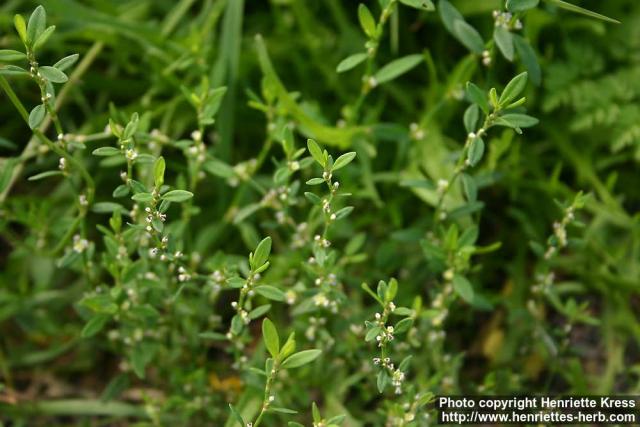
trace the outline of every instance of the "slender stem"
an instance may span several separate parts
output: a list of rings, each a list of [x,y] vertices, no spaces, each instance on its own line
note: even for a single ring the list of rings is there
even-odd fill
[[[258,427],[270,405],[271,401],[271,390],[277,374],[279,367],[279,361],[274,359],[274,365],[267,379],[265,386],[263,402],[261,410],[258,416],[253,424],[253,427]]]
[[[67,97],[70,91],[88,69],[105,45],[101,42],[96,42],[88,51],[70,76],[68,81],[63,87],[56,99],[55,106],[55,111],[59,110]],[[35,134],[27,144],[19,158],[20,162],[15,167],[9,181],[4,190],[0,195],[0,203],[4,202],[20,174],[24,168],[24,162],[32,157],[36,150],[39,143],[41,142]],[[28,113],[4,77],[0,75],[0,85],[25,121],[28,125]],[[52,121],[48,116],[40,126],[40,130],[44,133]]]

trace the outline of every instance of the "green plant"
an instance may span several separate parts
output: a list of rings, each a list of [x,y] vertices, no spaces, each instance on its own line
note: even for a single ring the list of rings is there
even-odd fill
[[[17,0],[0,7],[0,87],[8,102],[0,103],[0,231],[0,422],[12,425],[67,424],[277,426],[432,426],[434,396],[448,394],[563,394],[634,393],[638,388],[638,366],[629,363],[640,335],[634,308],[640,270],[640,234],[638,215],[635,85],[638,6],[632,2],[597,4],[609,16],[630,16],[622,26],[606,16],[560,0],[508,0],[504,2],[385,0],[363,2],[279,0],[255,6],[241,0],[80,3],[75,0],[48,0],[25,20],[19,13],[33,6]]]

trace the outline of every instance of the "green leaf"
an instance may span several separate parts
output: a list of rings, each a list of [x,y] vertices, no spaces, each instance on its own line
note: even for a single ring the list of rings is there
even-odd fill
[[[375,20],[369,9],[364,4],[360,4],[358,8],[358,16],[360,24],[366,35],[370,38],[374,38],[376,34],[376,25]]]
[[[479,108],[477,104],[471,104],[465,111],[463,118],[464,125],[467,132],[474,132],[476,129],[479,117]]]
[[[32,45],[44,31],[46,26],[46,13],[44,7],[40,5],[34,11],[31,15],[28,22],[27,27],[27,38],[30,44]]]
[[[499,98],[498,103],[501,106],[507,105],[522,93],[526,85],[528,74],[527,72],[523,72],[512,79],[506,86]]]
[[[511,124],[511,127],[526,128],[531,127],[536,125],[540,122],[537,118],[524,114],[519,114],[514,113],[510,114],[505,114],[499,117]]]
[[[309,192],[305,192],[304,195],[310,202],[316,205],[317,205],[321,204],[322,200],[321,198],[313,193]]]
[[[50,66],[43,66],[38,68],[39,73],[46,79],[53,83],[63,83],[69,80],[65,73],[58,69]]]
[[[125,207],[120,204],[113,202],[99,202],[95,203],[91,206],[91,210],[96,213],[112,213],[118,211],[125,211]]]
[[[180,203],[190,199],[193,197],[193,193],[185,190],[172,190],[162,195],[161,198],[163,200],[167,200],[167,201]]]
[[[519,35],[513,33],[513,40],[516,51],[522,63],[527,70],[533,84],[537,86],[541,84],[541,70],[535,51],[525,39]]]
[[[307,185],[319,185],[325,182],[326,181],[322,178],[316,177],[317,178],[312,178],[307,181],[306,182]]]
[[[208,172],[213,175],[223,178],[227,179],[235,176],[235,172],[233,168],[229,165],[217,159],[211,159],[203,164],[203,167],[207,173]]]
[[[151,193],[145,192],[141,192],[143,193],[138,193],[133,195],[131,198],[135,201],[145,203],[149,203],[153,200],[153,196]]]
[[[267,313],[270,309],[271,308],[271,304],[264,304],[253,309],[248,315],[249,319],[253,320],[258,318],[262,316]]]
[[[166,165],[164,158],[161,156],[157,158],[154,167],[154,182],[155,186],[159,189],[164,183],[164,177]]]
[[[79,54],[72,54],[61,59],[53,65],[53,67],[61,71],[63,71],[67,69],[75,64],[79,58]]]
[[[95,335],[103,329],[110,317],[109,315],[105,315],[101,314],[102,315],[97,315],[92,317],[87,323],[84,327],[81,332],[81,338],[87,338],[91,337]]]
[[[21,40],[25,45],[28,44],[28,38],[26,24],[24,19],[21,15],[17,14],[14,17],[14,25],[19,36]]]
[[[236,410],[232,404],[229,404],[229,407],[232,414],[240,425],[240,427],[246,427],[246,424],[239,412]]]
[[[356,156],[356,152],[349,152],[344,154],[337,158],[333,165],[332,170],[333,171],[335,171],[342,168],[350,163]]]
[[[377,377],[377,381],[376,382],[379,393],[383,393],[384,390],[388,382],[389,378],[388,374],[386,370],[382,370],[378,373]]]
[[[558,7],[569,11],[587,16],[605,21],[611,23],[620,24],[620,21],[610,18],[604,15],[600,14],[570,3],[566,2],[562,0],[545,0],[548,2]]]
[[[429,11],[433,11],[435,10],[435,6],[431,0],[400,0],[400,4],[401,3],[407,6],[422,10]]]
[[[479,137],[477,137],[472,140],[468,149],[467,155],[467,159],[469,163],[472,167],[476,165],[482,158],[484,153],[485,147],[484,141]]]
[[[320,423],[322,420],[322,418],[318,407],[315,401],[312,404],[312,415],[314,423]]]
[[[28,122],[30,129],[36,129],[40,125],[43,120],[45,116],[46,110],[44,105],[40,104],[32,109],[29,115]]]
[[[33,50],[35,50],[44,45],[56,29],[56,26],[51,26],[47,28],[38,36],[38,37],[33,44]]]
[[[274,359],[278,356],[280,349],[280,345],[279,336],[276,328],[272,321],[265,317],[262,324],[262,332],[265,345],[267,349],[271,355]]]
[[[266,237],[258,244],[252,256],[250,256],[250,260],[251,268],[255,270],[261,266],[267,261],[271,251],[272,241],[271,237]]]
[[[471,51],[477,54],[481,54],[484,50],[484,42],[482,38],[476,29],[465,21],[461,20],[455,21],[453,26],[454,32],[460,42]]]
[[[263,296],[268,299],[276,301],[285,301],[285,294],[279,289],[273,286],[267,285],[261,285],[254,288],[256,293]]]
[[[503,56],[509,61],[513,61],[514,57],[514,44],[512,34],[506,28],[501,25],[495,27],[493,37],[495,42]]]
[[[523,12],[534,8],[538,6],[540,0],[507,0],[506,5],[507,10],[512,13]]]
[[[454,290],[461,298],[470,303],[473,301],[474,293],[473,289],[471,284],[466,277],[458,274],[455,274],[453,278],[453,284]]]
[[[22,60],[26,60],[27,58],[26,54],[25,53],[14,50],[13,50],[4,49],[0,50],[0,62],[9,62]]]
[[[289,357],[282,363],[281,368],[287,369],[296,368],[310,363],[316,359],[321,354],[321,350],[315,349],[310,350],[304,350],[300,352],[294,354]]]
[[[29,177],[28,180],[31,181],[35,181],[43,179],[49,177],[54,176],[58,176],[63,175],[62,171],[56,170],[52,170],[50,171],[46,171]]]
[[[324,168],[326,164],[326,160],[322,151],[319,145],[312,139],[307,139],[307,147],[311,155],[316,161],[318,163]]]
[[[423,56],[420,54],[412,54],[392,61],[384,66],[379,70],[378,70],[374,76],[375,79],[378,84],[384,83],[390,81],[407,72],[419,64],[423,60]]]
[[[363,52],[361,53],[357,53],[349,56],[341,61],[335,70],[339,73],[345,72],[352,69],[358,65],[366,60],[368,55]]]
[[[474,178],[467,174],[463,173],[461,177],[462,181],[463,191],[468,202],[475,202],[477,199],[477,185]]]
[[[297,414],[298,412],[294,410],[286,408],[270,406],[268,410],[271,412],[281,413],[286,414]]]
[[[470,101],[478,105],[482,110],[485,114],[489,114],[490,109],[486,94],[481,90],[478,86],[471,82],[467,82],[466,89],[467,96],[468,96]]]
[[[111,156],[121,154],[121,152],[118,148],[106,146],[102,147],[100,147],[93,150],[92,154],[96,156],[106,156],[104,157]]]
[[[439,0],[438,7],[439,13],[445,27],[450,33],[455,34],[454,25],[457,20],[461,20],[464,21],[464,17],[460,13],[449,1],[445,0]]]

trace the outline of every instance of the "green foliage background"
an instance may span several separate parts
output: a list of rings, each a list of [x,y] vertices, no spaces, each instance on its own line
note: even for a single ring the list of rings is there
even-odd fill
[[[409,373],[410,393],[495,393],[638,394],[638,290],[640,286],[640,181],[637,174],[640,157],[640,7],[635,0],[583,1],[579,5],[623,21],[618,25],[572,13],[546,1],[526,13],[520,33],[534,48],[542,71],[538,82],[530,67],[525,106],[541,122],[520,135],[504,127],[488,133],[484,160],[474,171],[481,208],[454,220],[462,231],[477,224],[479,249],[465,270],[477,297],[471,305],[460,298],[448,303],[448,315],[441,329],[433,324],[438,308],[430,306],[442,288],[442,270],[420,243],[435,231],[436,182],[449,178],[464,140],[465,84],[470,80],[485,91],[499,89],[525,68],[520,57],[510,63],[493,47],[488,67],[445,29],[438,13],[399,6],[384,30],[374,67],[378,68],[399,56],[422,54],[422,63],[392,81],[378,86],[366,97],[357,117],[348,119],[362,87],[363,66],[338,74],[335,67],[347,56],[363,50],[366,39],[358,23],[358,3],[350,0],[256,0],[106,1],[43,0],[54,33],[37,57],[42,65],[76,52],[81,56],[58,95],[60,119],[69,135],[88,135],[85,151],[73,151],[96,182],[96,202],[117,202],[131,210],[130,197],[114,200],[121,166],[90,153],[116,140],[104,132],[110,118],[124,126],[135,111],[140,115],[140,140],[164,139],[159,144],[167,164],[167,182],[175,188],[189,188],[185,142],[199,125],[186,91],[196,90],[205,79],[214,87],[228,87],[214,125],[205,130],[208,165],[188,208],[170,207],[168,224],[189,267],[204,276],[244,261],[264,235],[273,237],[273,249],[265,279],[283,291],[313,281],[305,266],[310,247],[292,248],[292,232],[279,227],[272,209],[256,207],[262,197],[251,182],[229,179],[228,167],[259,158],[254,180],[262,188],[277,188],[272,178],[284,156],[280,143],[285,126],[293,125],[296,147],[306,147],[306,137],[313,137],[337,158],[344,151],[357,151],[357,159],[337,174],[355,210],[331,230],[332,247],[338,248],[336,272],[344,290],[337,312],[296,313],[295,306],[273,301],[269,314],[283,338],[295,330],[300,348],[321,348],[324,354],[312,366],[287,374],[277,386],[278,404],[299,411],[298,415],[269,414],[263,424],[277,427],[292,419],[310,425],[312,400],[327,418],[345,413],[345,426],[386,425],[401,410],[391,391],[379,395],[371,360],[377,351],[358,330],[376,311],[375,303],[359,285],[398,278],[397,305],[416,308],[417,297],[425,308],[397,349],[399,356],[414,355]],[[82,181],[57,177],[31,182],[25,178],[58,167],[58,156],[43,149],[3,92],[0,106],[0,421],[12,425],[230,425],[228,403],[232,403],[251,420],[262,400],[263,379],[236,364],[245,355],[249,366],[261,366],[266,358],[257,321],[248,327],[244,349],[202,338],[202,332],[226,333],[238,290],[225,287],[212,297],[205,277],[181,287],[175,271],[154,264],[135,238],[129,242],[130,258],[141,262],[122,284],[113,281],[99,224],[107,227],[111,213],[92,206],[78,229],[91,243],[90,256],[59,266],[74,244],[66,234],[76,217],[76,189]],[[92,338],[80,337],[92,313],[80,302],[97,289],[136,289],[159,314],[110,322]],[[545,245],[564,209],[553,201],[571,202],[580,190],[591,195],[578,217],[583,226],[568,228],[570,244],[547,266],[556,273],[552,291],[539,300],[531,293],[539,266],[545,263],[529,242]],[[159,332],[142,378],[122,366],[136,347],[107,339],[109,329],[127,335],[138,329]],[[487,42],[493,33],[492,11],[505,7],[501,1],[451,1]],[[30,14],[36,3],[8,0],[0,6],[0,49],[22,48],[13,26],[14,13]],[[40,102],[38,89],[28,78],[6,77],[28,110]],[[312,206],[303,196],[291,214],[303,221]],[[269,111],[271,127],[255,103],[270,97],[277,100]],[[301,170],[301,194],[309,189],[303,182],[319,174],[312,167]],[[450,206],[463,202],[463,191],[452,188]],[[274,82],[275,74],[290,94],[287,103]],[[387,425],[428,425],[427,408],[416,423]],[[377,18],[381,5],[371,0],[368,6]]]

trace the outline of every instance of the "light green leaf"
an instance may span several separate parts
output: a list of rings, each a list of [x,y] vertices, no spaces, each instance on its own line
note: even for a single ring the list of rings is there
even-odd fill
[[[533,84],[539,86],[541,82],[541,70],[535,51],[525,39],[519,35],[513,33],[513,42],[518,55],[522,63],[527,70]]]
[[[46,13],[44,7],[40,5],[34,11],[31,15],[28,22],[27,27],[27,38],[30,44],[32,45],[44,31],[46,26]]]
[[[514,44],[512,34],[503,26],[500,25],[495,27],[493,37],[495,42],[503,56],[509,61],[513,61],[514,57]]]
[[[545,0],[548,2],[558,7],[569,11],[587,16],[605,21],[611,23],[620,24],[620,21],[610,18],[604,15],[600,14],[570,3],[566,2],[562,0]]]
[[[392,61],[384,66],[379,70],[378,70],[374,76],[375,79],[378,84],[384,83],[394,79],[410,70],[419,64],[423,60],[423,56],[419,54],[412,54]]]
[[[507,105],[522,93],[526,85],[528,74],[527,72],[523,72],[512,79],[506,86],[499,98],[498,103],[501,106]]]
[[[4,49],[0,50],[0,62],[9,62],[22,60],[26,60],[27,58],[26,54],[25,53],[14,50],[13,50]]]
[[[266,237],[258,244],[254,253],[250,258],[251,262],[251,268],[255,270],[264,264],[267,260],[270,254],[271,250],[272,241],[271,237]]]
[[[463,299],[467,302],[471,303],[473,301],[474,293],[473,288],[471,284],[466,277],[458,274],[455,274],[453,278],[453,283],[454,291]]]
[[[46,79],[53,83],[63,83],[68,81],[68,76],[62,71],[56,68],[49,66],[43,66],[38,68],[38,72]]]
[[[67,69],[75,64],[79,58],[79,54],[72,54],[61,59],[53,65],[53,67],[61,71],[63,71]]]
[[[46,113],[45,105],[40,104],[32,109],[29,115],[28,124],[31,129],[36,129],[40,124],[44,118]]]
[[[342,168],[350,163],[356,156],[356,152],[349,152],[339,156],[334,163],[331,171],[335,171]]]
[[[139,202],[145,203],[149,203],[153,200],[153,196],[151,193],[145,192],[141,192],[143,193],[137,193],[132,196],[132,200]]]
[[[161,200],[167,200],[167,201],[180,203],[190,199],[193,197],[193,193],[185,190],[173,190],[168,192],[161,196]]]
[[[310,363],[316,359],[321,354],[321,350],[314,349],[312,350],[304,350],[300,352],[294,354],[287,358],[282,364],[282,368],[287,369],[296,368]]]
[[[164,183],[164,177],[166,165],[164,158],[161,155],[156,161],[154,167],[154,181],[156,188],[160,188]]]
[[[435,6],[431,0],[400,0],[400,4],[401,3],[407,6],[422,10],[429,11],[433,11],[435,10]]]
[[[276,301],[285,301],[285,294],[279,289],[273,286],[267,285],[261,285],[254,288],[256,293],[263,296],[268,299]]]
[[[29,177],[28,180],[31,181],[35,181],[39,180],[53,176],[58,176],[63,175],[63,172],[59,170],[53,170],[49,171],[46,171]]]
[[[271,355],[274,359],[278,356],[280,349],[279,335],[275,326],[272,321],[265,317],[262,324],[262,330],[263,338],[265,346]]]
[[[87,338],[91,337],[95,335],[103,329],[110,317],[109,315],[105,315],[101,314],[102,315],[97,315],[92,317],[87,323],[84,327],[81,332],[81,338]]]
[[[471,82],[467,82],[466,89],[467,96],[469,97],[470,101],[478,105],[482,110],[485,114],[489,114],[490,109],[486,94],[477,86]]]
[[[526,128],[534,126],[540,122],[537,118],[524,114],[519,114],[514,113],[510,114],[505,114],[500,117],[512,125],[512,127]]]
[[[484,153],[485,147],[484,141],[479,137],[477,137],[472,140],[467,153],[467,160],[471,166],[475,166],[482,158]]]
[[[370,38],[374,38],[376,33],[376,25],[375,20],[369,9],[364,4],[360,4],[358,8],[358,16],[360,24],[366,35]]]
[[[56,29],[56,26],[50,26],[40,34],[33,44],[33,48],[31,49],[35,50],[44,45]]]
[[[28,38],[26,24],[24,19],[21,15],[17,14],[14,17],[14,25],[18,33],[20,38],[24,44],[28,44]]]
[[[326,160],[320,147],[313,139],[308,139],[307,142],[307,146],[309,151],[311,155],[316,161],[318,163],[324,168],[326,164]]]
[[[477,54],[481,54],[484,50],[484,42],[482,38],[476,29],[465,21],[461,20],[455,21],[453,26],[454,32],[460,42],[471,51]]]
[[[113,156],[122,153],[119,149],[114,147],[104,146],[105,147],[100,147],[93,150],[92,154],[96,156]]]
[[[349,56],[341,61],[335,70],[339,73],[345,72],[352,69],[358,65],[366,60],[368,55],[363,52],[361,53],[357,53]]]
[[[507,10],[512,13],[523,12],[534,8],[538,6],[540,0],[507,0],[506,5]]]

